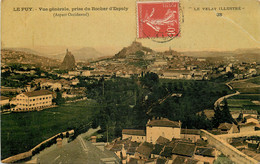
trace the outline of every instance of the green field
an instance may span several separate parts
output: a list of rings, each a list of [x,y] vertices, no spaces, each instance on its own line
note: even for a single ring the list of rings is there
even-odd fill
[[[256,100],[260,100],[260,94],[240,94],[238,95],[232,96],[231,99],[245,99]]]
[[[249,82],[260,85],[260,76],[247,80]]]
[[[228,101],[228,106],[237,107],[242,107],[244,105],[254,105],[256,104],[252,103],[250,99],[230,99],[226,100]]]
[[[37,112],[17,113],[6,114],[2,114],[1,127],[1,158],[3,159],[9,156],[24,152],[29,150],[44,140],[49,138],[54,135],[58,133],[79,127],[83,126],[90,123],[92,116],[98,112],[101,107],[96,102],[88,100],[77,102],[75,103],[67,104],[54,108],[46,109],[42,111]]]
[[[230,97],[228,100],[227,99],[230,111],[239,110],[257,110],[260,114],[260,106],[253,103],[252,101],[259,101],[260,99],[260,94],[241,94]]]

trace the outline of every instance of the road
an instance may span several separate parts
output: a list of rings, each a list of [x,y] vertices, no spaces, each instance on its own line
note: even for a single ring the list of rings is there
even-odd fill
[[[220,104],[223,100],[233,96],[235,95],[239,95],[241,93],[237,91],[235,91],[237,92],[232,94],[226,95],[224,96],[219,98],[214,104],[214,108],[216,109],[216,107],[220,105]]]

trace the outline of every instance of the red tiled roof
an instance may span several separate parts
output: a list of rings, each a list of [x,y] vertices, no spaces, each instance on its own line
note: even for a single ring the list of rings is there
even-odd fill
[[[135,135],[141,136],[145,136],[146,135],[145,130],[131,129],[123,129],[122,132],[122,134]]]
[[[146,126],[150,126],[163,127],[167,127],[180,128],[180,126],[178,122],[169,120],[169,119],[164,118],[162,119],[158,119],[152,120],[146,124],[148,125]]]
[[[49,95],[53,93],[47,90],[36,90],[38,91],[26,92],[22,93],[29,97],[34,97],[36,96]]]

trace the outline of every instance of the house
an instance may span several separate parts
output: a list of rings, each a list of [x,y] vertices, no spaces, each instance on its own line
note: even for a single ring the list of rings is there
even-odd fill
[[[76,78],[77,79],[73,79],[71,82],[72,85],[77,85],[79,82],[80,81]]]
[[[1,96],[0,105],[1,106],[2,106],[6,105],[10,103],[9,98],[10,97]]]
[[[198,162],[199,161],[192,158],[187,157],[176,155],[172,155],[172,160],[169,161],[169,163],[174,164],[197,164]]]
[[[198,129],[181,129],[181,138],[185,139],[190,140],[194,143],[199,139],[200,139],[200,130]]]
[[[222,132],[226,132],[230,134],[231,133],[238,133],[239,131],[236,125],[228,123],[224,122],[226,123],[221,123],[218,128],[218,130],[220,130]]]
[[[173,148],[172,153],[172,154],[177,155],[188,157],[192,157],[193,156],[195,152],[196,146],[194,143],[186,142],[177,142],[175,147]]]
[[[202,162],[206,163],[213,164],[214,160],[215,160],[216,150],[214,148],[210,147],[197,147],[195,152],[194,159],[195,159]]]
[[[131,138],[131,141],[141,142],[145,142],[146,140],[146,134],[145,130],[131,129],[123,129],[122,132],[122,139]]]
[[[232,111],[230,112],[233,118],[238,118],[241,113],[243,117],[243,118],[250,115],[251,116],[255,118],[259,117],[258,116],[258,114],[256,110],[242,110],[240,111]]]
[[[163,76],[160,78],[175,79],[190,79],[192,78],[192,74],[191,71],[185,70],[168,70],[163,72]]]
[[[146,142],[145,142],[141,144],[137,149],[135,153],[135,157],[141,159],[149,159],[151,155],[151,153],[153,150],[153,144]]]
[[[172,121],[166,118],[159,118],[157,119],[149,120],[146,126],[146,141],[154,144],[159,137],[161,136],[170,140],[172,140],[172,138],[181,138],[180,135],[181,127],[181,123],[179,122]]]
[[[160,155],[164,147],[164,145],[156,144],[155,145],[153,151],[151,153],[151,158],[158,158]]]
[[[52,92],[45,90],[37,90],[39,91],[25,92],[20,94],[16,96],[16,100],[17,104],[16,109],[26,111],[32,110],[36,110],[40,109],[44,107],[48,107],[48,106],[52,105],[52,101],[53,97]]]
[[[170,140],[161,136],[156,140],[156,144],[158,144],[162,145],[166,144],[170,142]]]
[[[248,115],[243,118],[246,120],[246,123],[255,122],[253,123],[259,124],[259,122],[257,118],[251,115]]]
[[[259,124],[257,124],[253,122],[248,122],[250,123],[241,123],[238,125],[240,130],[240,133],[246,132],[250,132],[255,131],[255,127]]]
[[[41,88],[48,88],[49,87],[54,91],[58,89],[61,90],[62,88],[62,84],[59,82],[57,82],[53,80],[48,80],[48,81],[41,83]]]
[[[82,71],[81,75],[84,76],[90,76],[91,74],[89,70],[85,70],[83,71]]]
[[[80,72],[78,71],[70,71],[68,72],[69,76],[79,76],[80,74]]]

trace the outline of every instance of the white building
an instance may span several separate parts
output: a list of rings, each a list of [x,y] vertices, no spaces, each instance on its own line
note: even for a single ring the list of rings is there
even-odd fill
[[[155,144],[157,139],[161,136],[170,140],[170,141],[174,138],[181,138],[181,123],[179,122],[172,121],[168,119],[164,118],[161,118],[157,119],[149,120],[146,126],[146,141],[151,143]]]
[[[16,100],[17,104],[16,109],[25,111],[41,109],[41,108],[46,107],[52,105],[52,101],[53,97],[52,92],[45,90],[37,90],[39,91],[25,92],[20,94],[16,96]]]
[[[84,70],[86,71],[82,71],[82,76],[90,76],[91,74],[89,70]]]
[[[71,76],[79,76],[80,74],[80,72],[78,71],[70,71],[67,73]]]

